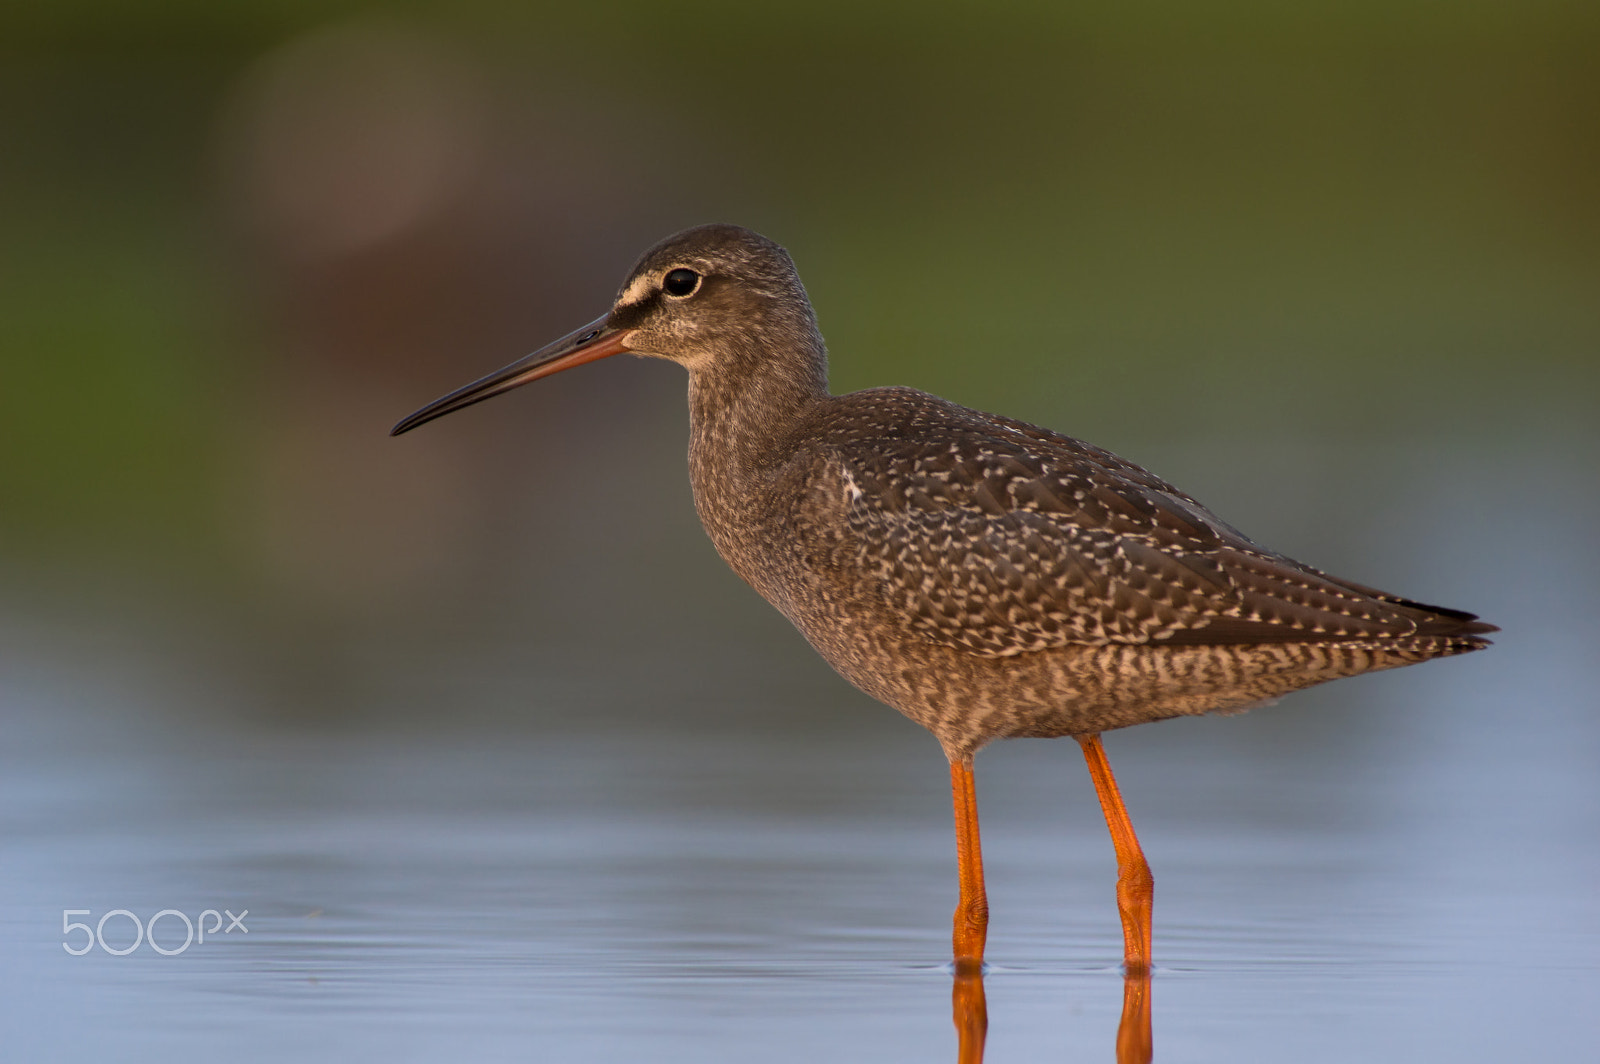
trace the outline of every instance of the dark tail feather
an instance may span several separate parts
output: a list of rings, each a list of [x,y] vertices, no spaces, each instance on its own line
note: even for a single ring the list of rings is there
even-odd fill
[[[1497,626],[1478,620],[1478,615],[1465,611],[1422,603],[1350,581],[1335,578],[1335,582],[1351,590],[1416,613],[1419,634],[1450,636],[1459,635],[1478,635],[1501,631]],[[1485,646],[1489,641],[1482,641]]]

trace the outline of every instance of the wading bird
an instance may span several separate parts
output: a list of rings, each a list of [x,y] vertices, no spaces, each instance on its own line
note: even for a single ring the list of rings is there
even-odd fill
[[[669,359],[689,371],[691,484],[698,513],[715,547],[735,572],[786,616],[845,679],[934,732],[950,763],[961,891],[952,934],[957,972],[980,970],[988,924],[971,759],[984,744],[1000,738],[1073,736],[1082,747],[1114,842],[1127,973],[1149,972],[1152,879],[1102,749],[1099,732],[1176,716],[1242,708],[1321,682],[1481,649],[1493,627],[1462,611],[1426,605],[1328,575],[1254,543],[1182,491],[1129,461],[1082,441],[899,386],[829,395],[824,342],[795,267],[782,247],[737,225],[707,225],[672,236],[643,255],[605,316],[527,357],[438,400],[396,424],[394,434],[556,372],[623,352]]]

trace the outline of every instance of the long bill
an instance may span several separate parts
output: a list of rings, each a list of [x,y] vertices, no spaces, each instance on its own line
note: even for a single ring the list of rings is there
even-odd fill
[[[554,373],[616,354],[632,350],[628,343],[633,331],[609,326],[607,317],[603,317],[503,368],[438,399],[404,418],[393,427],[391,435],[396,436],[434,419]]]

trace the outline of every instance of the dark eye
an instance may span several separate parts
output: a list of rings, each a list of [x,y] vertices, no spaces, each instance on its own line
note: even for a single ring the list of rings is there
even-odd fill
[[[685,297],[691,295],[699,287],[701,280],[701,275],[692,270],[685,268],[677,268],[668,272],[663,279],[662,288],[667,294],[677,297]]]

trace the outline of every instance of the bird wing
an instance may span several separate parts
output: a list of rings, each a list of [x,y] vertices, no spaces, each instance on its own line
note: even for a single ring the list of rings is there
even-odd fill
[[[845,494],[846,549],[854,552],[853,562],[875,577],[888,606],[930,640],[989,656],[1011,655],[1071,644],[1212,644],[1363,640],[1490,629],[1470,623],[1472,615],[1417,603],[1337,579],[1255,544],[1185,493],[1138,466],[1092,445],[1027,424],[969,411],[914,392],[923,402],[905,430],[879,419],[874,430],[834,436],[833,467]],[[943,422],[936,433],[925,431],[930,417]]]

